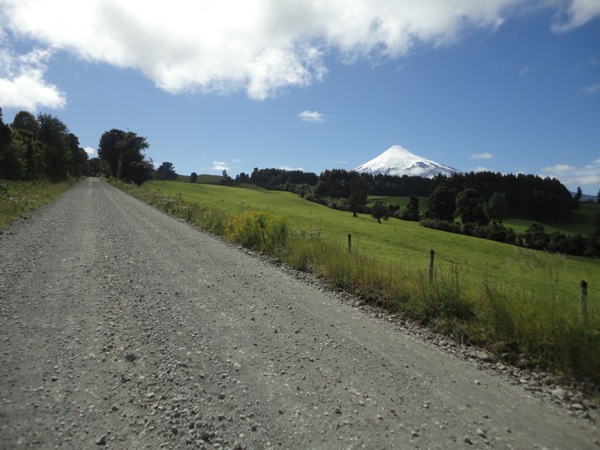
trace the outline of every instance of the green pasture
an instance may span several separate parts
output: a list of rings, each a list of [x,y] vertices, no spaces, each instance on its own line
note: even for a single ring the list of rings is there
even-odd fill
[[[578,305],[580,294],[579,288],[581,280],[588,281],[590,302],[600,303],[600,260],[564,256],[528,250],[505,244],[424,228],[417,223],[391,219],[380,224],[367,214],[354,218],[351,213],[333,210],[321,205],[307,201],[292,193],[266,190],[255,186],[227,187],[216,185],[153,181],[145,184],[144,189],[160,191],[166,195],[179,196],[186,202],[208,206],[236,215],[252,210],[261,210],[285,216],[293,232],[318,231],[325,241],[345,247],[351,234],[353,251],[395,262],[408,269],[428,269],[431,249],[435,251],[435,266],[438,271],[450,271],[457,272],[464,287],[469,290],[477,290],[488,284],[505,291],[542,299],[550,298]],[[400,204],[404,206],[409,201],[406,197]]]

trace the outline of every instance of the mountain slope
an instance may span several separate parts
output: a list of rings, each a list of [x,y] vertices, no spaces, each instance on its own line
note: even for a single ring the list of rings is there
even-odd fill
[[[449,176],[453,173],[458,172],[458,170],[448,166],[417,156],[401,146],[396,145],[390,148],[377,157],[355,168],[354,171],[361,173],[380,174],[399,176],[405,175],[432,178],[439,174]]]

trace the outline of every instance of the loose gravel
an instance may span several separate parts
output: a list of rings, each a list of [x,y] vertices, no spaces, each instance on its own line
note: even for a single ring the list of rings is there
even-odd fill
[[[361,304],[341,293],[331,292],[308,274],[299,274],[168,217],[97,179],[88,179],[72,187],[60,200],[5,230],[0,237],[0,448],[564,448],[600,448],[595,405],[573,388],[554,385],[550,375],[538,371],[526,372],[494,362],[485,352],[467,348]]]

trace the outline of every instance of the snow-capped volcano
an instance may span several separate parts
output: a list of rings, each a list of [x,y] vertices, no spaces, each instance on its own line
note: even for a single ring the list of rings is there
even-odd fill
[[[354,171],[361,173],[369,173],[373,175],[382,174],[396,176],[418,176],[428,178],[432,178],[439,174],[449,176],[453,173],[458,172],[458,170],[448,166],[417,156],[401,146],[396,145],[390,148],[377,157],[355,168]]]

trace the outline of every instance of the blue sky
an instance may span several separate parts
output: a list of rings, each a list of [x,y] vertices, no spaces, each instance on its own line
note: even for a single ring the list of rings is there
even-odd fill
[[[147,137],[150,147],[146,153],[156,164],[171,161],[179,173],[220,173],[225,168],[231,176],[258,168],[277,167],[317,172],[333,168],[353,169],[394,145],[401,145],[418,155],[465,171],[487,170],[506,173],[527,173],[556,177],[572,190],[579,186],[593,196],[600,190],[600,0],[326,0],[245,0],[148,2],[139,0],[0,0],[0,104],[7,124],[19,110],[53,114],[62,120],[90,152],[96,149],[102,133],[116,127]]]

